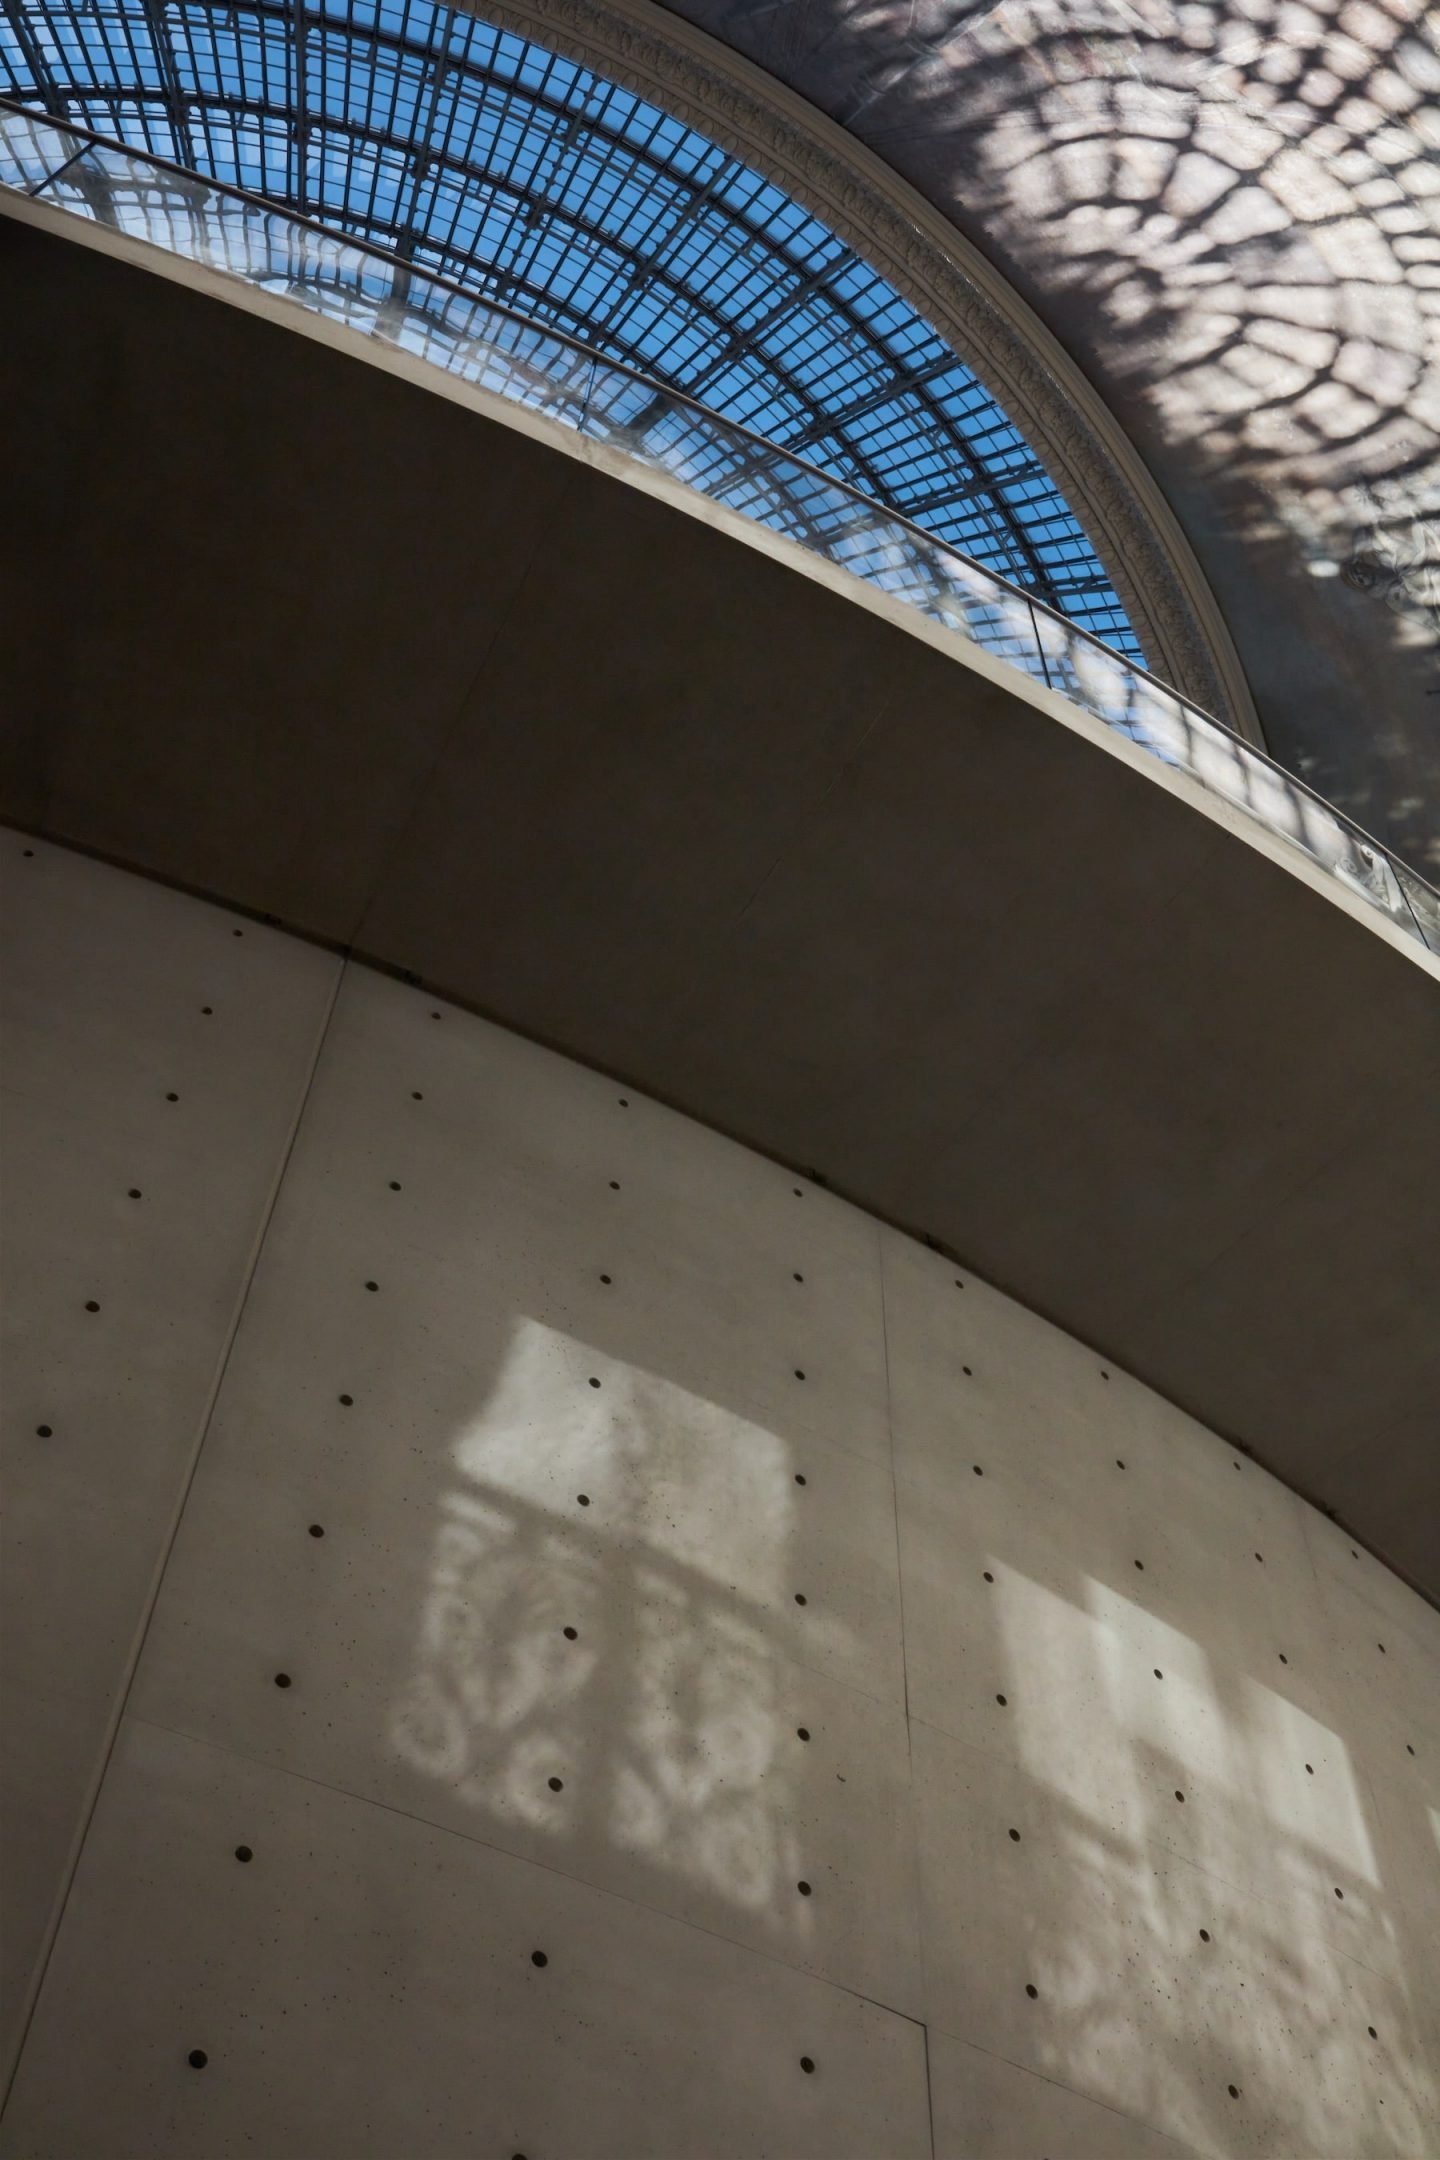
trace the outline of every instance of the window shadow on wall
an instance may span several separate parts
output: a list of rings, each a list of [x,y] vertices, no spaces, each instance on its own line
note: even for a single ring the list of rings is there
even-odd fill
[[[1424,1922],[1435,1911],[1434,1842],[1420,1798],[1434,1727],[1405,1735],[1414,1649],[1391,1619],[1393,1672],[1364,1664],[1368,1604],[1322,1587],[1292,1496],[1087,1352],[908,1243],[881,1234],[820,1189],[520,1041],[450,1012],[431,1037],[426,1001],[379,978],[350,975],[265,1250],[160,1610],[140,1714],[224,1738],[216,1674],[227,1659],[294,1670],[294,1695],[259,1687],[249,1751],[773,1955],[1211,2152],[1419,2155],[1437,2115],[1437,2016]],[[163,1645],[190,1631],[183,1667]]]

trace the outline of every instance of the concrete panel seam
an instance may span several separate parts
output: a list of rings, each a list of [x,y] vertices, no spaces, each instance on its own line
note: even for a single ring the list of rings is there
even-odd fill
[[[986,2048],[967,2035],[952,2035],[967,2047],[1055,2088],[1087,2102],[1090,2106],[1103,2109],[1120,2121],[1136,2124],[1172,2145],[1178,2160],[1188,2160],[1194,2148],[1170,2138],[1169,2134],[1144,2118],[1114,2107],[1093,2095],[1035,2068],[1030,2064],[1017,2061]],[[928,2063],[928,2030],[927,2026],[927,2067]]]
[[[653,1916],[791,1972],[800,1973],[825,1988],[868,2004],[894,2018],[928,2033],[928,2021],[854,1985],[805,1970],[773,1951],[752,1943],[743,1943],[715,1928],[553,1864],[530,1853],[520,1854],[498,1840],[474,1835],[440,1819],[298,1769],[289,1764],[279,1764],[148,1716],[129,1716],[131,1728],[145,1727],[235,1761],[248,1763],[270,1775],[332,1793],[356,1805],[415,1824],[438,1837],[478,1847],[615,1902]]]
[[[57,1936],[123,1720],[128,1699],[214,1413],[250,1290],[312,1089],[339,994],[345,962],[337,966],[272,1183],[254,1237],[199,1420],[195,1440],[127,1658],[123,1666],[104,1740],[62,1875],[61,1884],[36,1958],[19,2027],[17,2044],[0,2097],[1,2119],[17,2074]]]

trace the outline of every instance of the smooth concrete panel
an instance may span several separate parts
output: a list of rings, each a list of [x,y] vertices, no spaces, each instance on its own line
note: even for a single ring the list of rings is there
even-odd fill
[[[1064,2086],[934,2029],[928,2039],[935,2160],[1049,2160],[1056,2154],[1067,2160],[1187,2160],[1193,2149]]]
[[[1144,1586],[1174,1622],[1216,1608],[1216,1577],[1224,1581],[1224,1612],[1243,1623],[1247,1644],[1261,1631],[1285,1646],[1285,1617],[1310,1588],[1311,1562],[1300,1530],[1305,1508],[1285,1486],[1235,1451],[1224,1457],[1212,1433],[1131,1375],[976,1277],[899,1234],[881,1233],[895,1474],[917,1494],[982,1507],[1016,1493],[1045,1493],[1052,1505],[1045,1515],[1024,1511],[1029,1529],[1062,1532],[1088,1567],[1122,1581],[1145,1556],[1160,1524],[1179,1509],[1192,1533],[1177,1549],[1178,1566]],[[1000,1482],[1000,1493],[980,1492],[971,1481],[979,1474]],[[1022,1511],[1011,1503],[1009,1516],[1019,1528]]]
[[[135,1684],[139,1714],[501,1845],[756,1945],[910,2013],[918,2009],[918,1945],[892,1483],[871,1454],[886,1438],[875,1225],[816,1189],[589,1073],[404,987],[356,970],[346,978]]]
[[[757,1422],[819,1437],[882,1465],[890,1463],[883,1319],[874,1221],[815,1185],[598,1074],[586,1073],[534,1044],[438,1005],[366,970],[352,971],[336,1012],[299,1161],[307,1178],[324,1184],[326,1208],[305,1212],[307,1233],[386,1266],[385,1296],[407,1295],[413,1271],[447,1276],[446,1307],[463,1305],[467,1285],[503,1273],[505,1306],[538,1314]],[[341,1262],[318,1247],[311,1263],[322,1280]]]
[[[1009,1767],[917,1723],[912,1730],[921,1867],[928,2016],[938,2030],[1081,2091],[1209,2154],[1289,2152],[1347,2160],[1361,2153],[1426,2153],[1437,2089],[1400,1964],[1380,1973],[1342,1954],[1276,1882],[1267,1900],[1113,1829],[1048,1781],[1044,1762]]]
[[[131,1720],[90,1839],[0,2142],[6,2160],[43,2160],[95,2151],[99,2123],[108,2160],[208,2160],[250,2149],[272,2160],[488,2154],[666,2160],[705,2153],[789,2160],[919,2160],[930,2151],[922,2028],[766,1957],[401,1814]]]
[[[97,1772],[102,1736],[94,1707],[28,1685],[22,1674],[7,1669],[0,1710],[4,1734],[0,1783],[0,2039],[6,2078],[21,2041],[26,2005],[43,1944],[69,1870],[83,1802]],[[7,1487],[16,1483],[13,1469],[7,1473]]]
[[[991,1475],[950,1499],[916,1493],[902,1478],[898,1490],[910,1714],[1017,1772],[1034,1771],[1110,1837],[1167,1851],[1263,1899],[1284,1895],[1307,1928],[1323,1933],[1340,1951],[1388,1971],[1411,1897],[1430,1895],[1376,1816],[1373,1784],[1413,1762],[1389,1712],[1377,1719],[1367,1695],[1339,1669],[1319,1604],[1298,1599],[1286,1614],[1271,1589],[1251,1613],[1223,1587],[1207,1606],[1201,1577],[1177,1611],[1173,1585],[1211,1530],[1202,1513],[1186,1511],[1195,1544],[1152,1528],[1144,1574],[1092,1563],[1088,1521],[1070,1500],[1057,1512],[1030,1486],[1007,1491]],[[1217,1468],[1234,1460],[1217,1448]]]
[[[889,1474],[807,1435],[798,1445],[613,1359],[542,1321],[520,1314],[487,1379],[426,1344],[415,1320],[422,1371],[385,1370],[387,1344],[361,1303],[365,1284],[354,1277],[351,1311],[317,1332],[313,1349],[341,1385],[327,1400],[319,1371],[270,1362],[258,1289],[251,1344],[238,1347],[212,1436],[217,1466],[238,1450],[243,1475],[262,1476],[282,1444],[288,1465],[279,1476],[312,1492],[324,1478],[341,1519],[356,1515],[370,1535],[392,1539],[396,1581],[425,1581],[434,1531],[452,1491],[600,1551],[635,1547],[662,1570],[744,1615],[786,1658],[896,1704],[901,1700],[898,1580]],[[205,1603],[208,1452],[193,1516],[183,1526],[169,1598],[192,1580]],[[262,1417],[273,1439],[254,1468],[244,1460],[247,1438]],[[281,1625],[276,1612],[265,1611],[267,1630]],[[338,1399],[353,1393],[352,1414]]]
[[[1440,1666],[1432,1631],[1421,1622],[1420,1610],[1410,1619],[1378,1616],[1365,1597],[1338,1583],[1325,1589],[1325,1614],[1332,1662],[1356,1701],[1362,1701],[1378,1722],[1394,1733],[1427,1744],[1427,1758],[1440,1754],[1440,1706],[1434,1681]]]
[[[1055,1734],[1071,1719],[1085,1745],[1084,1715],[1140,1718],[1157,1751],[1156,1772],[1194,1746],[1201,1762],[1211,1759],[1213,1735],[1233,1728],[1238,1742],[1284,1716],[1311,1730],[1344,1717],[1350,1699],[1332,1667],[1318,1612],[1287,1611],[1271,1576],[1282,1573],[1283,1546],[1273,1538],[1263,1562],[1244,1547],[1228,1568],[1219,1535],[1235,1536],[1235,1518],[1191,1505],[1179,1479],[1171,1492],[1177,1520],[1141,1516],[1131,1455],[1096,1460],[1090,1493],[1063,1492],[1009,1472],[1002,1452],[988,1456],[982,1477],[963,1461],[949,1491],[925,1490],[900,1477],[898,1490],[911,1711],[967,1739],[1009,1752],[1012,1725],[1035,1718]],[[996,1718],[994,1691],[1005,1691],[1013,1717]],[[1050,1646],[1044,1658],[1030,1654],[1040,1641]]]
[[[1396,1575],[1337,1524],[1310,1507],[1302,1510],[1305,1540],[1313,1562],[1321,1601],[1329,1606],[1338,1590],[1350,1591],[1364,1599],[1381,1619],[1390,1619],[1409,1629],[1421,1640],[1432,1663],[1440,1666],[1440,1609],[1417,1597]]]
[[[1168,919],[1154,897],[1204,889],[1218,838],[1202,819],[1160,819],[1144,774],[1100,770],[1079,741],[1031,731],[1004,690],[974,674],[957,680],[953,656],[911,641],[894,652],[893,692],[883,715],[821,796],[806,808],[769,876],[734,924],[722,971],[687,988],[685,1037],[667,1059],[668,1086],[688,1103],[705,1099],[734,1129],[755,1133],[747,1106],[757,1069],[766,1071],[768,1144],[870,1193],[883,1162],[893,1217],[977,1252],[942,1226],[958,1137],[979,1106],[1006,1093],[1034,1059],[1085,1026],[1095,983],[1128,973],[1164,943]],[[894,1093],[906,1103],[880,1139],[871,1112]],[[1023,1217],[1033,1239],[1062,1229],[1028,1211]],[[1118,812],[1115,844],[1105,833],[1104,797]],[[1084,876],[1073,867],[1082,835]]]
[[[1424,1779],[1440,1674],[1429,1608],[1265,1472],[1140,1384],[941,1257],[888,1233],[882,1241],[929,2020],[964,2041],[1209,2153],[1429,2153],[1440,2117],[1440,2067],[1430,1940],[1440,1873]],[[1069,2151],[1069,2115],[1032,2081],[1018,2118]],[[1105,2150],[1105,2119],[1082,2114],[1074,2148]]]
[[[524,1030],[553,1038],[555,1013],[566,1012],[565,1042],[583,1038],[594,1062],[622,1070],[644,1069],[638,1048],[704,1018],[710,985],[728,973],[731,941],[781,861],[907,681],[906,655],[887,649],[844,593],[811,588],[796,619],[796,578],[700,519],[676,520],[622,481],[589,472],[546,528],[543,568],[518,595],[419,806],[413,832],[377,881],[356,943],[450,988],[484,967],[487,1007]]]
[[[125,302],[134,272],[94,257],[87,300],[77,303],[64,250],[5,220],[6,275],[27,295],[4,351],[5,404],[18,435],[45,442],[49,463],[15,475],[16,526],[26,528],[30,586],[7,634],[43,650],[42,691],[12,712],[24,794],[46,828],[194,887],[220,892],[334,941],[351,938],[377,871],[406,832],[416,801],[473,686],[495,628],[535,560],[543,528],[566,492],[563,465],[531,475],[518,437],[486,439],[486,473],[498,491],[486,502],[464,457],[465,417],[440,401],[420,400],[359,361],[327,354],[216,301],[157,282],[149,324],[139,324]],[[43,386],[66,412],[63,427],[37,426],[30,398]],[[161,758],[126,721],[137,700],[168,748]],[[214,614],[202,622],[182,599],[191,578],[209,595]],[[134,425],[117,426],[117,410],[140,392]],[[34,376],[24,362],[38,336],[47,356]],[[58,581],[43,567],[57,549],[69,560]]]
[[[1091,1262],[1069,1297],[1077,1331],[1104,1338],[1123,1316],[1173,1307],[1196,1276],[1250,1231],[1301,1223],[1295,1199],[1332,1162],[1369,1164],[1375,1064],[1386,1067],[1387,1089],[1413,1108],[1423,1084],[1424,1052],[1440,1035],[1437,1003],[1403,965],[1394,970],[1394,1007],[1361,993],[1375,955],[1362,925],[1347,921],[1318,947],[1309,911],[1283,867],[1245,849],[1216,878],[1181,857],[1146,944],[1104,942],[1104,961],[1021,1067],[986,1094],[982,1116],[957,1118],[943,1162],[956,1202],[1015,1267],[1026,1241],[1044,1240],[1034,1259],[1037,1273],[1049,1252],[1073,1267],[1079,1225],[1092,1229]],[[1389,1232],[1400,1250],[1426,1236],[1413,1189],[1390,1210]],[[1247,1034],[1219,1044],[1217,1016],[1244,1008]],[[1315,1297],[1285,1301],[1286,1322],[1302,1328],[1318,1311]],[[1433,1128],[1422,1123],[1411,1145],[1432,1161]],[[1303,1100],[1317,1109],[1315,1120],[1284,1114]],[[1043,1125],[1032,1121],[1041,1100],[1052,1114]],[[1205,1076],[1204,1088],[1184,1087],[1186,1073]],[[1129,840],[1120,827],[1113,845],[1128,856]],[[1403,1112],[1386,1140],[1410,1126]]]
[[[297,1771],[625,1895],[918,2015],[918,1929],[906,1731],[901,1713],[788,1660],[745,1612],[705,1583],[686,1583],[665,1566],[489,1505],[470,1513],[458,1491],[437,1509],[424,1572],[399,1566],[404,1550],[325,1505],[323,1541],[308,1537],[305,1505],[293,1493],[264,1509],[243,1483],[216,1476],[204,1497],[215,1519],[251,1508],[254,1529],[179,1556],[134,1698],[144,1713],[188,1731],[222,1737],[254,1759]],[[200,1581],[209,1562],[213,1606],[201,1603]]]
[[[5,2126],[6,2155],[265,2153],[266,2160],[491,2150],[532,2160],[653,2151],[657,2160],[1006,2154],[1428,2160],[1440,2142],[1440,1804],[1434,1613],[1243,1452],[986,1281],[635,1091],[354,963],[345,969],[249,1286]],[[155,936],[142,940],[133,1035],[122,963],[75,998],[108,1006],[113,1042],[45,1065],[25,1192],[178,1350],[205,1330],[203,1300],[81,1208],[100,1145],[140,1134],[169,963]],[[18,1791],[21,1851],[57,1865],[47,1796],[85,1751],[66,1698],[46,1683]],[[37,1675],[97,1657],[82,1601],[34,1618]],[[208,1155],[193,1144],[139,1182],[182,1193],[194,1237],[210,1229]],[[95,1599],[137,1534],[120,1498],[105,1516]],[[100,1452],[54,1492],[80,1523]],[[214,911],[164,894],[204,946]],[[106,1337],[96,1371],[124,1375],[124,1337]],[[227,1118],[244,1112],[243,1074],[226,1061]],[[206,1100],[202,1060],[170,1109]]]
[[[1316,1927],[1327,1926],[1334,1887],[1345,1891],[1344,1947],[1368,1943],[1389,1903],[1377,1894],[1377,1861],[1366,1778],[1368,1723],[1307,1712],[1285,1691],[1285,1672],[1233,1664],[1148,1611],[1143,1600],[1094,1583],[1064,1595],[1052,1550],[996,1552],[965,1547],[953,1516],[932,1510],[936,1543],[920,1545],[901,1489],[910,1712],[1014,1770],[1043,1765],[1043,1777],[1112,1835],[1161,1847],[1264,1896],[1282,1882]],[[950,1568],[962,1587],[954,1599],[941,1598],[932,1560],[947,1532],[956,1536]]]
[[[143,1714],[611,1888],[908,2010],[918,2009],[916,1904],[905,1727],[901,1713],[792,1660],[742,1601],[702,1574],[679,1569],[635,1534],[582,1533],[493,1492],[482,1499],[458,1476],[425,1507],[317,1475],[309,1494],[284,1481],[269,1488],[207,1465],[161,1601],[133,1698]],[[356,1430],[357,1446],[386,1445],[372,1432]]]
[[[1396,1958],[1403,1961],[1411,2006],[1418,2023],[1428,2035],[1426,2058],[1440,2066],[1440,1968],[1432,1949],[1440,1934],[1440,1750],[1431,1747],[1413,1757],[1394,1748],[1371,1750],[1369,1784],[1376,1844],[1393,1878],[1404,1885],[1404,1897],[1397,1902],[1393,1917]],[[1338,1930],[1342,1919],[1337,1907],[1333,1923]]]
[[[7,2054],[151,1591],[324,1023],[338,964],[316,950],[130,875],[10,833],[0,846],[5,961],[0,976],[0,1113],[5,1221],[3,1638],[5,1875],[4,2048]]]

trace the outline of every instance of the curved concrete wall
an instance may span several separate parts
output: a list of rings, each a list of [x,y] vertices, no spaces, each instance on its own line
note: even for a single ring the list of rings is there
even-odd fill
[[[45,1964],[0,2139],[6,2156],[431,2156],[1108,2160],[1164,2154],[1427,2155],[1440,2137],[1440,1618],[1255,1464],[1074,1340],[815,1186],[607,1080],[412,989],[150,884],[12,835],[5,837],[7,1254],[8,1954],[16,2023]]]

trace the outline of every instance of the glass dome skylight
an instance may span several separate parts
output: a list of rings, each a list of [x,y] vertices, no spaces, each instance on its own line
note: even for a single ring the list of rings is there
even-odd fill
[[[808,211],[694,130],[596,74],[462,10],[408,0],[309,0],[305,6],[253,0],[0,0],[0,92],[221,181],[235,183],[577,337],[838,476],[1033,593],[1133,658],[1142,657],[1118,597],[1068,505],[1002,409],[912,307]]]

